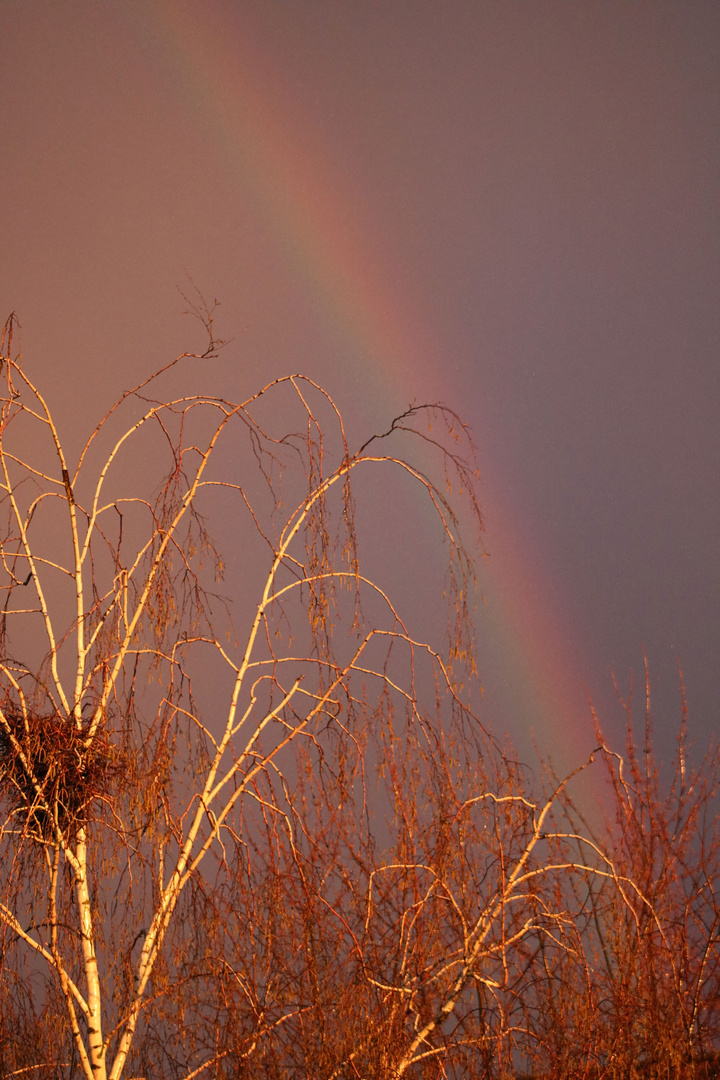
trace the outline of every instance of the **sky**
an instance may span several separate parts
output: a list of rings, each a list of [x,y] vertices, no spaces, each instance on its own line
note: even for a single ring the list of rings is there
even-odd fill
[[[119,392],[197,341],[178,291],[191,279],[207,297],[220,299],[218,330],[231,341],[209,380],[228,397],[244,397],[275,376],[301,371],[324,385],[339,403],[357,440],[414,402],[444,402],[469,421],[478,450],[486,531],[477,630],[484,721],[528,754],[533,740],[563,768],[574,764],[593,743],[589,700],[612,738],[621,739],[624,721],[612,685],[640,687],[646,652],[660,751],[670,756],[681,708],[677,664],[683,668],[692,729],[702,752],[716,730],[720,699],[720,355],[720,6],[713,0],[542,0],[72,0],[2,0],[0,231],[0,315],[18,312],[24,359],[72,440],[89,430]],[[421,523],[407,540],[429,572],[438,572],[431,534]]]

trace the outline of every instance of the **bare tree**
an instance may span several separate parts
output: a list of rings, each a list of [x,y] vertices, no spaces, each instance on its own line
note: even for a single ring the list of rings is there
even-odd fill
[[[533,982],[536,991],[527,1050],[537,1076],[632,1078],[706,1078],[720,1075],[720,830],[718,826],[718,754],[714,747],[695,765],[688,739],[686,698],[681,675],[682,707],[674,761],[663,769],[654,752],[649,675],[646,661],[644,715],[640,740],[634,730],[632,693],[622,701],[627,723],[625,754],[604,752],[608,794],[603,825],[588,822],[569,798],[564,801],[570,828],[589,836],[598,833],[597,850],[612,853],[612,874],[604,874],[606,859],[599,859],[591,870],[568,875],[562,883],[574,936],[573,949],[549,949],[539,942],[540,972]],[[599,742],[605,743],[596,720]]]
[[[118,400],[70,461],[49,406],[13,351],[14,316],[4,324],[0,481],[3,496],[0,739],[1,850],[0,943],[0,1071],[2,1075],[107,1078],[280,1077],[512,1077],[522,1057],[543,1068],[553,1058],[542,1020],[562,978],[568,1003],[580,986],[594,1017],[592,944],[638,924],[652,908],[641,867],[574,818],[571,789],[593,759],[535,796],[525,769],[488,734],[471,710],[474,569],[460,526],[481,530],[472,442],[461,420],[444,407],[412,407],[353,451],[336,404],[320,387],[301,375],[277,379],[242,403],[172,389],[188,362],[206,362],[217,353],[212,308],[194,306],[208,334],[205,352],[183,355]],[[429,584],[445,594],[449,618],[436,640],[420,640],[372,564],[378,547],[413,549],[410,528],[388,537],[367,485],[379,475],[387,500],[405,484],[429,505],[447,556],[447,576]],[[572,1059],[589,1076],[602,1056],[591,1036]],[[623,814],[629,789],[601,742]],[[233,562],[229,598],[211,531]],[[709,951],[696,976],[698,1012],[713,964]],[[575,1005],[559,1012],[576,1027],[585,1013]]]
[[[440,707],[461,713],[458,672],[471,664],[467,615],[473,574],[448,497],[417,468],[381,448],[392,438],[416,436],[441,457],[447,481],[458,483],[479,526],[466,429],[447,409],[411,409],[351,455],[338,411],[322,390],[301,376],[278,380],[240,405],[199,395],[160,398],[151,396],[185,356],[119,399],[71,464],[49,406],[13,352],[13,316],[5,324],[0,470],[6,519],[1,546],[3,573],[1,754],[3,799],[3,963],[26,992],[41,977],[43,989],[31,997],[60,1050],[51,1066],[118,1079],[142,1046],[167,1039],[174,1009],[195,1010],[170,1064],[188,1074],[231,1053],[212,1044],[222,1023],[198,985],[248,979],[225,961],[223,899],[250,910],[252,932],[241,926],[232,951],[257,966],[257,921],[282,920],[282,859],[302,878],[302,837],[339,828],[345,802],[356,799],[370,734],[379,750],[399,704],[419,734],[427,728],[417,703],[418,654],[433,667]],[[448,658],[412,639],[386,593],[361,573],[356,544],[351,476],[359,466],[400,468],[430,499],[449,546],[453,611]],[[259,537],[266,568],[243,635],[236,634],[227,603],[213,590],[222,570],[202,517],[218,496],[235,501],[239,545],[248,552],[247,573],[256,577],[263,555],[251,552],[248,527]],[[234,1057],[244,1061],[273,1030],[308,1011],[285,987],[273,1012],[276,983],[293,979],[277,950],[295,944],[264,941],[264,989],[246,1040],[234,1029]],[[211,310],[201,308],[209,345],[196,361],[216,355]],[[299,405],[299,429],[278,431],[278,416]],[[37,1054],[37,1046],[18,1036],[5,1054]],[[228,466],[244,448],[256,475]],[[41,1062],[6,1059],[21,1070]],[[134,469],[139,483],[134,493],[127,483]],[[439,435],[421,424],[434,419]]]

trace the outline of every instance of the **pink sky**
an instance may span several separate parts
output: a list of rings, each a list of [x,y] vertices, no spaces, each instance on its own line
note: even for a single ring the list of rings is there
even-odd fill
[[[0,283],[3,313],[18,310],[26,363],[77,436],[124,387],[188,344],[192,331],[180,315],[186,271],[206,294],[222,299],[221,332],[234,340],[208,378],[229,397],[244,395],[274,375],[301,370],[329,387],[358,435],[383,424],[411,400],[444,400],[470,421],[479,447],[490,558],[480,577],[487,602],[477,617],[486,717],[526,747],[530,728],[555,756],[578,754],[589,741],[587,690],[618,731],[609,673],[612,666],[624,684],[648,651],[658,721],[668,737],[679,712],[675,656],[684,666],[694,729],[706,736],[715,729],[720,693],[719,280],[720,9],[715,2],[515,2],[396,0],[391,3],[129,0],[59,5],[13,0],[4,7],[0,100],[3,134]]]

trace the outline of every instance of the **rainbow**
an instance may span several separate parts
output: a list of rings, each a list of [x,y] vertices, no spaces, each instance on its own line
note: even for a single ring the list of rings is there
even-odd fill
[[[289,101],[282,101],[275,75],[253,30],[251,12],[221,0],[194,9],[172,0],[142,7],[143,30],[156,33],[158,58],[169,68],[178,96],[188,104],[199,98],[209,105],[218,157],[245,199],[249,198],[281,242],[288,268],[321,308],[325,320],[355,354],[362,355],[372,367],[366,381],[379,387],[373,407],[382,418],[405,407],[417,376],[441,398],[443,387],[437,357],[442,355],[422,317],[393,300],[394,291],[361,236],[360,222],[353,222],[337,194],[342,189],[312,146],[308,125]],[[549,755],[560,772],[581,763],[594,743],[587,697],[580,672],[590,670],[571,644],[563,597],[528,546],[533,527],[508,502],[508,487],[492,465],[492,446],[504,436],[490,416],[481,416],[479,444],[488,527],[487,546],[491,556],[480,573],[485,602],[478,618],[478,634],[491,642],[494,691],[487,695],[484,715],[495,731],[507,732],[525,759],[532,754],[531,730],[541,752]]]

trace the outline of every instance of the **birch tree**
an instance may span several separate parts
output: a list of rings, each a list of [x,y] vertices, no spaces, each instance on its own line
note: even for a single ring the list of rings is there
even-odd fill
[[[14,315],[3,329],[0,451],[2,612],[0,618],[0,1074],[96,1080],[258,1077],[371,1078],[512,1077],[521,1058],[550,1061],[543,1010],[559,972],[588,973],[587,897],[612,894],[632,920],[650,911],[631,859],[615,857],[573,813],[573,791],[596,759],[609,757],[604,744],[570,776],[534,793],[527,773],[472,712],[474,561],[482,528],[473,445],[464,423],[446,407],[411,407],[354,447],[333,398],[299,374],[276,379],[239,403],[187,389],[219,351],[211,307],[194,305],[207,337],[205,350],[181,355],[116,401],[83,442],[74,429],[68,446],[47,400],[16,350]],[[429,510],[447,569],[428,581],[418,574],[413,523],[390,535],[385,518],[402,492]],[[401,579],[390,583],[382,574],[388,552]]]
[[[416,438],[440,456],[447,483],[461,488],[476,526],[480,525],[467,430],[448,410],[411,408],[352,452],[334,401],[310,380],[297,376],[276,380],[240,404],[201,395],[161,396],[182,363],[208,361],[217,351],[210,309],[197,309],[209,338],[204,352],[183,355],[121,398],[97,425],[75,459],[69,459],[49,404],[13,351],[14,315],[4,324],[0,475],[4,508],[0,752],[4,814],[2,921],[6,1062],[17,1075],[31,1067],[118,1080],[153,1037],[172,1040],[171,1009],[192,1007],[208,1047],[175,1050],[171,1067],[188,1076],[216,1066],[230,1051],[211,1044],[218,1030],[184,968],[203,924],[216,938],[223,884],[272,861],[274,836],[281,831],[300,870],[301,833],[314,819],[326,829],[339,820],[345,798],[361,782],[368,737],[390,732],[398,703],[419,731],[425,723],[417,702],[417,659],[433,668],[439,699],[462,711],[459,672],[472,666],[467,616],[472,570],[449,498],[423,471],[384,448],[394,437]],[[360,467],[397,469],[426,495],[448,545],[452,611],[446,656],[411,637],[386,590],[363,575],[358,556],[351,477]],[[240,611],[219,593],[222,568],[203,515],[219,511],[238,520],[237,544],[250,551],[249,530],[261,549],[244,567],[257,590],[253,607]],[[232,1052],[234,1065],[250,1056],[257,1043],[306,1009],[300,1001],[275,1014],[260,1006],[250,1043]],[[41,1031],[60,1053],[47,1062],[36,1061]],[[242,449],[250,460],[251,476],[231,464]],[[12,1017],[13,983],[25,999]],[[278,430],[288,411],[299,427]],[[28,1011],[37,1021],[23,1044]],[[302,774],[317,767],[310,792]],[[266,971],[267,990],[280,976]],[[348,772],[348,747],[358,751]]]

